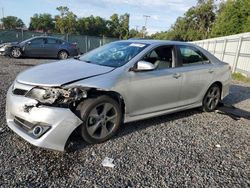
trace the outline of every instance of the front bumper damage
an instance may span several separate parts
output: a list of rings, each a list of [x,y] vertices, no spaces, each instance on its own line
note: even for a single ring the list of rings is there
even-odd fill
[[[4,47],[0,47],[0,56],[9,56],[11,53],[11,49],[9,47],[7,48],[3,46]]]
[[[34,99],[29,98],[22,96],[14,95],[12,92],[12,87],[10,87],[7,94],[6,109],[6,118],[8,126],[16,133],[24,139],[34,145],[45,148],[56,150],[63,151],[68,138],[71,134],[82,122],[69,108],[54,107],[50,106],[42,105],[37,105],[38,101]],[[27,111],[27,106],[31,107]]]

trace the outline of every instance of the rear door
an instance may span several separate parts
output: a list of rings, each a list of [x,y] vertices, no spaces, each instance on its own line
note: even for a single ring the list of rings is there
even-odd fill
[[[45,42],[44,52],[44,56],[45,55],[48,57],[57,57],[59,50],[59,44],[60,46],[59,40],[51,38],[47,38]]]
[[[178,58],[178,63],[180,64],[180,68],[179,69],[182,76],[182,84],[180,98],[182,105],[190,105],[198,102],[202,100],[204,94],[213,80],[214,72],[214,66],[205,55],[196,48],[192,46],[191,46],[179,45],[181,46],[177,46]]]
[[[25,55],[32,57],[44,57],[44,51],[45,39],[43,38],[36,38],[31,40],[29,40],[31,41],[27,43],[25,47]]]

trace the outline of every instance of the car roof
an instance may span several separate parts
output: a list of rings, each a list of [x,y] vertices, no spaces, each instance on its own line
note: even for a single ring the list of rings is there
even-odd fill
[[[59,40],[65,41],[64,40],[56,37],[48,36],[35,36],[37,37],[33,37],[29,39],[34,39],[45,38],[49,38]]]
[[[128,40],[122,40],[125,42],[141,43],[152,45],[152,44],[159,45],[185,45],[194,46],[196,45],[187,42],[177,41],[165,40],[161,40],[145,39],[130,39]]]

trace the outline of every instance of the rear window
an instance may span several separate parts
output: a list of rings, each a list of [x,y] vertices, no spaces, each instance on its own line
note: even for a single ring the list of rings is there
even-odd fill
[[[56,39],[47,38],[47,44],[57,44],[58,43]]]
[[[184,67],[185,65],[200,64],[209,63],[209,62],[208,58],[197,49],[193,47],[189,46],[180,46],[179,48],[182,61]]]
[[[42,38],[37,38],[39,39],[34,39],[30,41],[32,45],[33,44],[44,44],[44,39]]]

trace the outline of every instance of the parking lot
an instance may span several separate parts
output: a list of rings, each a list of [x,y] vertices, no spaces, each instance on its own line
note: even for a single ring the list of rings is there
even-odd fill
[[[123,125],[116,136],[105,143],[93,145],[86,144],[76,133],[71,137],[70,151],[66,153],[47,150],[35,147],[23,140],[9,129],[5,121],[5,93],[19,72],[37,64],[55,61],[43,59],[15,59],[0,57],[0,183],[0,187],[67,187],[71,186],[80,187],[201,187],[250,187],[250,120],[245,118],[234,118],[228,115],[214,112],[210,113],[204,113],[199,109],[195,109]],[[225,103],[234,105],[243,110],[250,111],[250,85],[242,83],[233,82],[230,91],[230,95],[225,99]],[[114,168],[103,167],[101,164],[105,156],[114,159]]]

